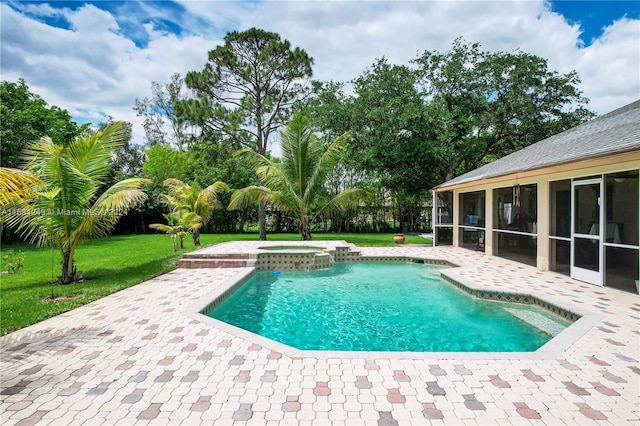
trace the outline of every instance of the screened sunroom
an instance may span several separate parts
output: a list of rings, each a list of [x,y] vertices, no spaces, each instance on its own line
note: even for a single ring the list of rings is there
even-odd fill
[[[607,286],[634,293],[638,292],[640,253],[640,100],[535,144],[440,185],[434,188],[434,245],[449,244],[512,260],[536,267],[542,271],[554,271],[594,285]]]

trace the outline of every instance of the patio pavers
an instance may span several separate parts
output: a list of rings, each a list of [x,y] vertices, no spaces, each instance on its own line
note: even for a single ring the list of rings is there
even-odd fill
[[[510,290],[534,291],[568,302],[602,317],[575,342],[555,356],[476,356],[468,354],[432,354],[428,357],[361,356],[343,357],[304,355],[295,357],[200,321],[186,312],[218,287],[246,274],[247,268],[207,269],[179,269],[1,338],[0,422],[4,425],[218,424],[223,425],[316,425],[567,424],[639,425],[640,421],[640,297],[631,294],[581,283],[560,275],[462,249],[405,246],[388,248],[361,248],[363,256],[420,256],[450,260],[465,267],[459,273],[472,281]],[[250,249],[251,243],[236,242],[209,249],[234,253]]]

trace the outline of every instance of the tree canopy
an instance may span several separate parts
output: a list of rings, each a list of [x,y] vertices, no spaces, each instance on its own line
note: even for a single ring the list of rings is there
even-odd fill
[[[178,73],[174,73],[171,77],[171,81],[164,85],[154,81],[151,82],[152,98],[136,99],[134,109],[138,116],[144,117],[143,125],[147,144],[151,145],[168,143],[173,145],[180,150],[184,150],[194,134],[190,131],[191,123],[183,116],[176,114],[176,104],[180,101],[186,99],[186,95],[183,91],[184,87],[184,81]]]
[[[251,149],[262,155],[266,154],[270,135],[289,120],[291,108],[305,89],[305,83],[312,74],[312,59],[302,48],[292,48],[289,41],[281,39],[278,34],[254,28],[242,32],[234,31],[227,34],[224,39],[225,43],[210,51],[204,69],[199,72],[194,71],[187,73],[185,80],[188,87],[194,90],[198,99],[189,99],[179,103],[180,113],[213,130],[229,137],[234,144]]]
[[[580,81],[575,71],[564,74],[549,70],[546,59],[522,52],[484,52],[478,43],[469,44],[458,38],[449,52],[426,51],[415,58],[410,66],[389,64],[385,58],[378,60],[360,76],[352,81],[353,95],[346,94],[340,83],[315,84],[314,99],[304,105],[322,126],[336,132],[351,130],[355,135],[349,151],[350,163],[355,171],[362,171],[376,176],[382,186],[392,193],[400,207],[400,219],[415,229],[416,217],[425,202],[428,190],[436,185],[545,138],[570,128],[594,116],[585,106],[588,102],[578,87]]]
[[[379,179],[381,185],[390,190],[400,207],[401,221],[411,223],[411,228],[415,229],[420,211],[421,202],[427,194],[430,188],[426,183],[434,180],[433,168],[429,166],[433,160],[433,146],[429,138],[424,103],[417,89],[415,75],[408,67],[401,65],[392,65],[382,58],[353,82],[356,95],[352,101],[353,123],[355,133],[352,156],[359,164],[359,169],[368,171]]]
[[[1,142],[0,165],[4,167],[14,168],[20,165],[22,152],[29,143],[37,140],[44,136],[49,136],[54,143],[64,145],[68,144],[88,128],[88,124],[80,126],[71,120],[71,117],[67,111],[56,106],[48,106],[47,102],[38,95],[31,92],[24,79],[19,79],[16,83],[4,81],[0,84],[0,138]]]
[[[580,80],[575,71],[564,74],[549,70],[547,61],[540,57],[522,52],[481,52],[479,43],[466,43],[461,39],[457,39],[449,52],[426,51],[413,60],[427,111],[435,155],[435,163],[439,170],[438,182],[432,182],[432,186],[478,167],[485,162],[504,156],[538,141],[572,127],[594,116],[585,106],[589,102],[578,88]]]

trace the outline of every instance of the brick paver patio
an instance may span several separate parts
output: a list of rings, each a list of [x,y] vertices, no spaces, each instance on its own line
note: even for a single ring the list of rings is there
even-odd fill
[[[555,355],[439,354],[408,356],[342,356],[301,354],[292,356],[195,318],[192,310],[206,295],[246,274],[250,268],[202,269],[179,269],[51,319],[0,338],[1,352],[0,421],[3,425],[105,425],[120,424],[195,425],[202,424],[239,425],[512,425],[544,424],[555,425],[640,425],[640,298],[636,295],[585,284],[557,274],[539,272],[534,268],[462,249],[405,246],[390,248],[362,248],[362,254],[386,256],[407,255],[447,259],[462,266],[457,275],[487,287],[540,293],[595,314],[598,322],[579,332],[578,339]],[[251,243],[230,243],[210,250],[242,251]]]

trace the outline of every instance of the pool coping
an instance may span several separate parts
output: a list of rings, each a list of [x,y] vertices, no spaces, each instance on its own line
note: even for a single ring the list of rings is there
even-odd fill
[[[535,304],[545,310],[549,306],[561,311],[578,317],[564,330],[534,352],[428,352],[338,351],[302,350],[259,335],[205,315],[214,309],[238,288],[244,284],[259,268],[247,266],[240,277],[225,281],[214,291],[206,295],[186,310],[184,314],[197,321],[217,328],[250,342],[255,343],[293,358],[313,357],[323,359],[335,358],[346,359],[354,358],[371,359],[443,359],[458,360],[481,359],[553,359],[565,351],[602,320],[602,316],[553,296],[534,291],[528,292],[505,291],[474,283],[459,274],[461,272],[470,271],[474,268],[465,268],[446,260],[414,256],[364,256],[355,261],[366,262],[389,261],[443,265],[447,264],[450,268],[441,272],[441,279],[466,292],[473,297],[485,294],[481,298],[496,300],[490,297],[497,294],[528,298],[535,303],[514,302],[525,304]]]

